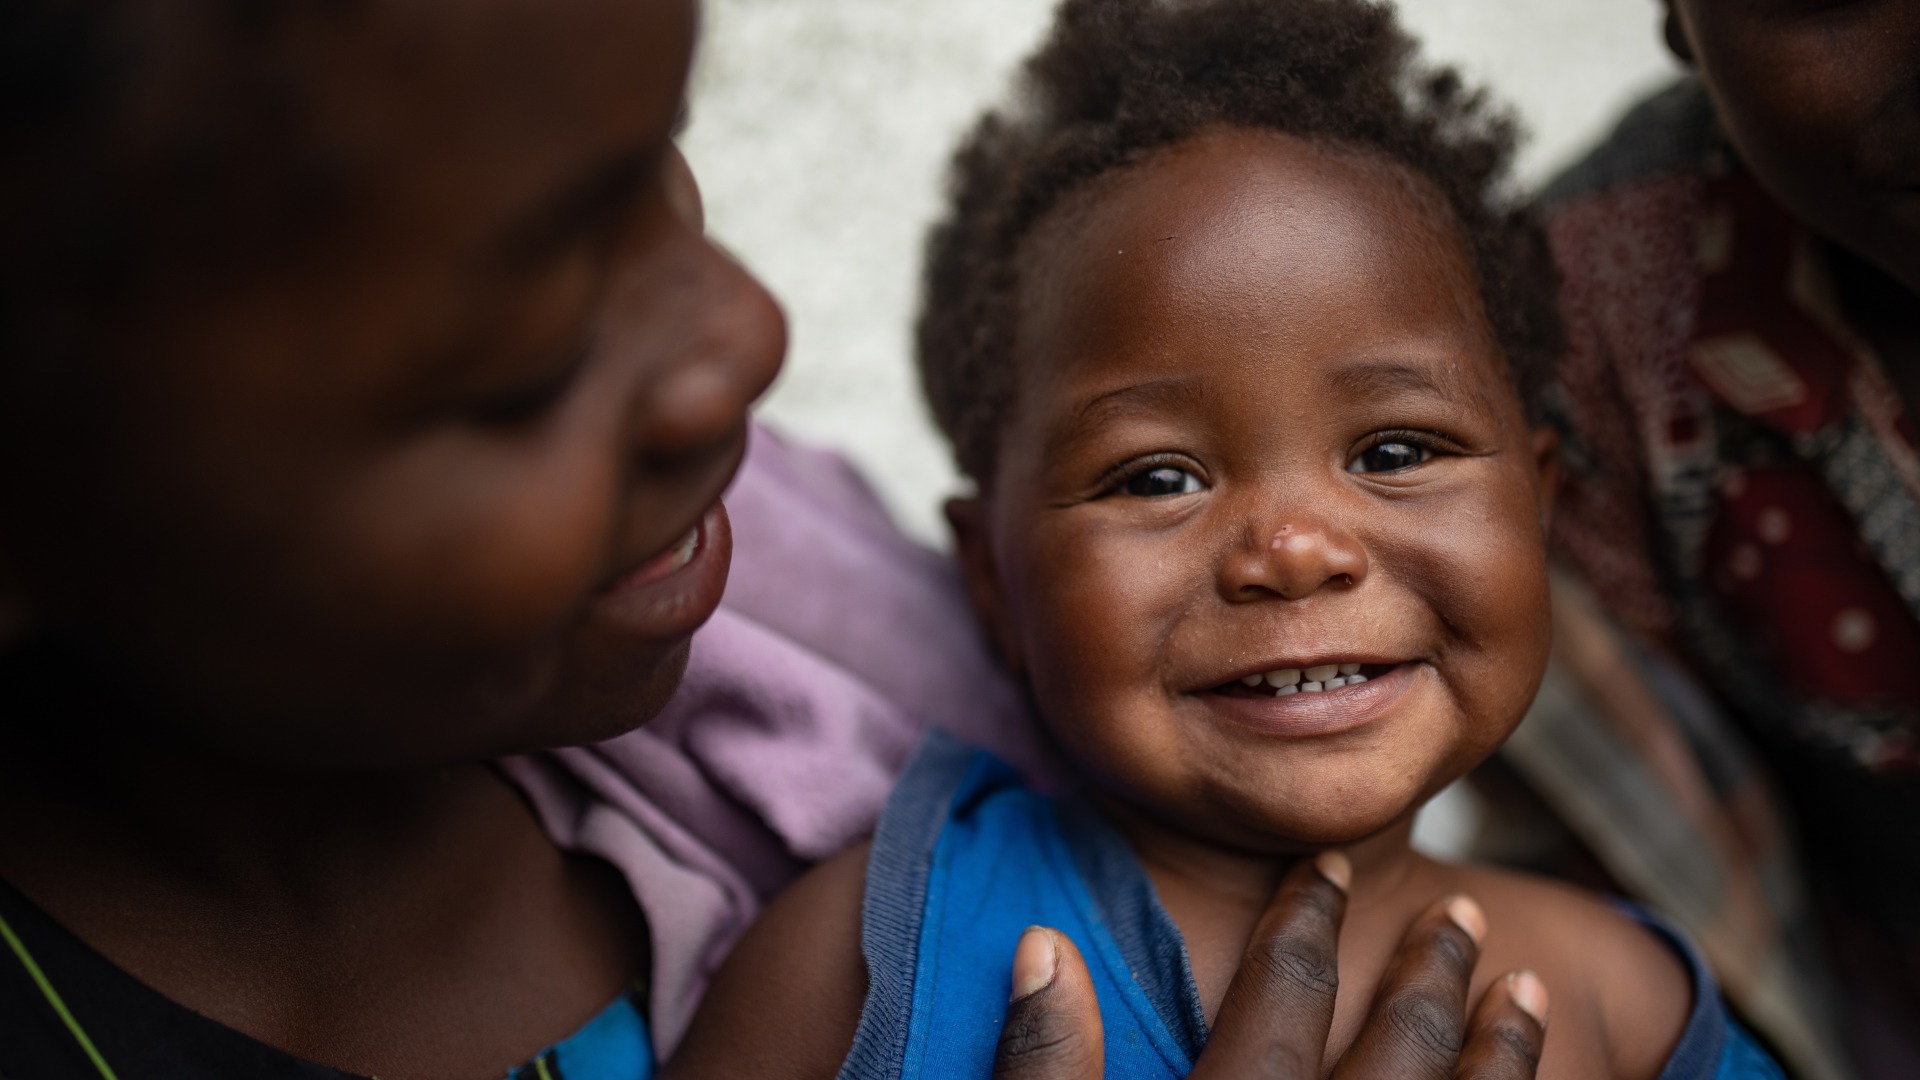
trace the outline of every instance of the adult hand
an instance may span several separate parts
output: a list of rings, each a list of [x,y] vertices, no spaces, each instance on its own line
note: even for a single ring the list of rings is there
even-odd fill
[[[1339,1080],[1533,1080],[1544,1041],[1548,995],[1532,973],[1512,973],[1489,989],[1469,1020],[1464,1008],[1485,925],[1477,905],[1461,897],[1437,903],[1412,924],[1378,991],[1362,1031],[1337,1063],[1325,1059],[1338,982],[1337,943],[1351,870],[1345,856],[1329,853],[1295,867],[1281,884],[1250,942],[1191,1078],[1195,1080],[1317,1080],[1330,1074]],[[1016,950],[1013,991],[995,1061],[995,1080],[1095,1080],[1103,1070],[1102,1030],[1091,979],[1074,944],[1058,932],[1036,927],[1024,933]]]

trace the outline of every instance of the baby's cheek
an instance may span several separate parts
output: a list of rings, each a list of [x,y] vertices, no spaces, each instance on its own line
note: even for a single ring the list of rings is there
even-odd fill
[[[1510,505],[1488,507],[1487,514],[1467,517],[1477,525],[1457,533],[1457,550],[1475,553],[1473,558],[1456,561],[1433,579],[1432,586],[1444,593],[1440,606],[1463,639],[1456,690],[1466,695],[1470,721],[1480,726],[1512,724],[1524,710],[1545,667],[1550,644],[1550,604],[1544,548],[1530,503],[1510,499]],[[1497,740],[1505,735],[1504,725],[1497,733],[1477,732]]]

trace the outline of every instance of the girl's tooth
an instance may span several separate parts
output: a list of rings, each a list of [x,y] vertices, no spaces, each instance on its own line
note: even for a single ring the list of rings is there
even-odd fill
[[[1323,684],[1319,681],[1311,680],[1301,682],[1299,689],[1303,692],[1319,692],[1323,690]]]
[[[1358,674],[1347,677],[1347,685],[1357,685],[1368,681],[1368,677]]]
[[[1338,665],[1338,673],[1342,676],[1352,676],[1359,673],[1361,665],[1357,663],[1343,663]]]
[[[1255,673],[1244,677],[1240,680],[1244,685],[1251,687],[1260,685],[1263,681],[1263,675],[1259,673]]]
[[[1274,696],[1278,697],[1290,695],[1299,692],[1299,687],[1291,685],[1285,685],[1276,689]]]
[[[1337,676],[1327,680],[1323,684],[1326,689],[1334,689],[1339,688],[1348,684],[1348,678],[1344,676]]]
[[[1268,685],[1277,688],[1295,685],[1301,681],[1301,671],[1297,669],[1279,669],[1265,673],[1264,678]]]
[[[1303,673],[1306,680],[1320,682],[1332,677],[1338,673],[1337,665],[1325,664],[1306,668]]]
[[[696,550],[699,538],[699,527],[695,526],[687,535],[676,549],[674,555],[673,564],[677,567],[686,565],[690,561]]]

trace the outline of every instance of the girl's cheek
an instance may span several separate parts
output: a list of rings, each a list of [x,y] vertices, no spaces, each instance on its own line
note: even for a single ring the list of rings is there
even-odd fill
[[[486,648],[508,647],[559,632],[610,573],[608,549],[618,484],[607,458],[559,444],[531,454],[488,445],[449,447],[393,469],[356,498],[342,516],[353,537],[336,549],[358,552],[352,564],[315,576],[325,587],[398,633],[417,636],[422,642],[462,641]]]

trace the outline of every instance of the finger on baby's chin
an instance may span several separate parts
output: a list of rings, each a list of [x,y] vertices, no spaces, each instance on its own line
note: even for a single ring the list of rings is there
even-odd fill
[[[1459,1080],[1533,1080],[1543,1050],[1549,997],[1543,983],[1530,971],[1511,972],[1488,989],[1474,1013],[1456,1074]]]
[[[1465,1004],[1487,923],[1478,904],[1461,894],[1437,901],[1412,924],[1377,991],[1360,1034],[1333,1074],[1336,1080],[1357,1080],[1390,1077],[1399,1080],[1443,1080],[1454,1076],[1465,1034]]]
[[[1338,989],[1338,938],[1346,907],[1352,867],[1343,853],[1326,851],[1312,860],[1302,859],[1283,880],[1256,928],[1227,993],[1207,1044],[1191,1075],[1195,1079],[1240,1080],[1247,1077],[1318,1078],[1323,1074],[1322,1062]]]
[[[1079,951],[1067,936],[1050,929],[1032,926],[1022,935],[1015,954],[1012,994],[997,1047],[992,1077],[996,1080],[1099,1080],[1104,1066],[1103,1030],[1093,983]]]

